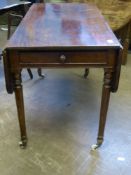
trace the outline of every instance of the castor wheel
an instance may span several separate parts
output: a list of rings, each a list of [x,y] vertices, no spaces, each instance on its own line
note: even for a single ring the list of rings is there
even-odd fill
[[[86,79],[89,74],[89,68],[87,68],[85,69],[84,78]]]
[[[21,140],[19,143],[20,148],[25,149],[27,145],[27,140]]]
[[[102,145],[103,141],[103,139],[98,139],[96,144],[94,144],[91,146],[91,150],[93,150],[93,151],[100,147]]]
[[[102,145],[100,144],[93,144],[91,147],[92,152],[93,151],[100,147]]]

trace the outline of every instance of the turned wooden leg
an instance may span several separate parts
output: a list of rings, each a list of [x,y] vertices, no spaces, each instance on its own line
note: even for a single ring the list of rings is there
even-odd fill
[[[37,70],[39,76],[43,78],[46,76],[42,74],[42,70],[43,69],[39,68]]]
[[[85,68],[84,77],[86,79],[89,73],[89,68]]]
[[[111,87],[112,73],[110,69],[105,69],[104,76],[104,81],[102,93],[101,106],[100,113],[99,128],[98,132],[97,143],[91,147],[94,149],[98,148],[102,144],[104,136],[104,132],[106,120],[108,107],[109,103],[110,95]]]
[[[33,75],[31,69],[27,68],[28,73],[30,77],[30,79],[33,79]]]
[[[25,122],[25,117],[24,108],[23,93],[21,82],[21,75],[22,74],[19,73],[15,74],[15,95],[17,108],[18,116],[19,123],[21,135],[21,142],[19,143],[22,148],[26,147],[27,141],[26,127]]]

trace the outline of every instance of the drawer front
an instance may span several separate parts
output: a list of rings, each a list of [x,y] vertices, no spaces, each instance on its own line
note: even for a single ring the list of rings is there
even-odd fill
[[[108,55],[106,51],[104,52],[90,51],[90,52],[85,51],[73,52],[72,51],[68,52],[64,51],[65,52],[59,51],[61,52],[56,51],[58,52],[45,52],[38,51],[33,52],[29,51],[31,52],[20,52],[19,56],[19,60],[20,64],[37,64],[54,65],[52,64],[59,65],[71,65],[91,64],[107,64],[108,61],[107,56]]]

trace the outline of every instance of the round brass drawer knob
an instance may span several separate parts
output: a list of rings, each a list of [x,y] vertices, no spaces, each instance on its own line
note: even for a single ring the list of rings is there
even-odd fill
[[[64,63],[66,59],[66,56],[65,55],[61,55],[60,57],[60,61]]]

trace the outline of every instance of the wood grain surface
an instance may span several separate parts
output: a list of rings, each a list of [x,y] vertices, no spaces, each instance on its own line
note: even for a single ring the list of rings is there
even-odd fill
[[[99,47],[103,46],[104,47],[121,47],[118,41],[111,30],[103,17],[100,12],[95,5],[89,3],[89,4],[66,3],[62,3],[54,4],[47,3],[45,4],[34,4],[28,12],[15,33],[12,37],[7,46],[8,47],[68,47],[66,46],[75,47],[94,47],[98,46]]]

